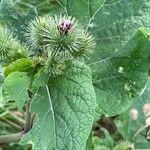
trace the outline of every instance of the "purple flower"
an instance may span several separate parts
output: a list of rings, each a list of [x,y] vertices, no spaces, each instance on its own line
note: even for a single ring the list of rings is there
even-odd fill
[[[70,19],[64,19],[66,20],[61,20],[58,25],[58,29],[63,33],[67,34],[68,32],[69,30],[70,32],[71,27],[72,29],[73,23]]]

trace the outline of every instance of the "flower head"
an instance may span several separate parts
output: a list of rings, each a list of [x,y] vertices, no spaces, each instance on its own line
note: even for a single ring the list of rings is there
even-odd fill
[[[78,57],[82,57],[89,53],[94,49],[95,45],[94,38],[90,34],[86,32],[82,26],[78,22],[75,18],[63,16],[57,16],[53,17],[40,17],[30,23],[28,36],[31,44],[31,47],[37,51],[42,48],[42,52],[46,54],[47,56],[49,52],[52,56],[57,57],[62,60],[64,60],[73,59]]]
[[[0,60],[5,62],[9,61],[7,62],[11,62],[17,59],[24,57],[26,57],[26,48],[27,50],[26,46],[21,44],[17,39],[12,32],[5,28],[1,27],[0,28],[0,34],[1,32],[0,41]]]
[[[71,19],[63,19],[59,21],[58,25],[58,29],[59,29],[61,33],[67,34],[71,29],[73,25],[73,21],[72,23]]]
[[[44,40],[42,35],[47,22],[51,20],[51,17],[47,17],[47,16],[45,17],[38,17],[34,20],[30,22],[27,30],[27,34],[26,35],[29,46],[33,49],[31,50],[39,50],[43,49],[44,45],[44,41],[42,40]]]

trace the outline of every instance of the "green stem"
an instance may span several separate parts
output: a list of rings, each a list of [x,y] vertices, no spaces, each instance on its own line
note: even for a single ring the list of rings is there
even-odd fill
[[[1,117],[0,116],[0,120],[4,122],[17,129],[21,130],[22,128],[22,127],[11,121],[5,118]]]
[[[21,138],[23,134],[24,133],[21,132],[17,133],[8,135],[4,135],[0,136],[0,144],[2,144],[14,142],[18,142]]]
[[[1,112],[0,117],[2,117],[8,114],[10,112],[6,111],[2,113]]]
[[[27,103],[26,110],[25,124],[25,126],[23,132],[26,133],[31,129],[31,123],[32,121],[31,120],[32,118],[30,110],[30,99]]]
[[[133,138],[134,138],[141,132],[150,125],[146,125],[138,129],[136,133],[134,134]]]
[[[24,126],[25,122],[22,118],[18,117],[10,112],[8,112],[8,116],[9,114],[8,118],[10,115],[11,120],[12,119],[19,124],[19,125]]]
[[[29,112],[30,108],[30,102],[32,101],[29,101],[27,102],[26,111],[25,126],[22,132],[17,133],[8,135],[4,135],[0,136],[0,144],[10,143],[14,142],[18,142],[21,138],[23,134],[27,133],[31,128],[32,124],[32,116],[30,110]]]

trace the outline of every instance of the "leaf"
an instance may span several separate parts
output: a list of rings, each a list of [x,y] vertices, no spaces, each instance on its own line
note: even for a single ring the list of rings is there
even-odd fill
[[[6,77],[11,73],[16,71],[25,72],[31,72],[33,68],[33,64],[30,60],[23,58],[21,59],[19,59],[13,62],[5,68],[4,73],[4,74]]]
[[[146,0],[109,0],[101,0],[97,1],[93,0],[81,0],[83,1],[78,0],[73,2],[72,0],[60,0],[64,7],[64,13],[67,9],[67,13],[75,17],[84,24],[85,28],[94,35],[96,42],[96,49],[89,62],[89,66],[91,67],[93,76],[93,84],[95,85],[95,89],[97,97],[97,101],[99,105],[96,109],[99,115],[112,116],[116,115],[124,111],[130,106],[131,102],[131,96],[138,95],[136,94],[133,95],[128,92],[125,92],[125,87],[127,90],[129,85],[134,89],[135,87],[134,93],[139,92],[143,87],[146,80],[146,76],[139,70],[146,64],[137,65],[132,71],[133,67],[127,62],[133,61],[134,66],[136,64],[135,57],[131,56],[133,60],[129,59],[130,54],[123,56],[124,51],[130,51],[126,46],[129,42],[134,36],[140,27],[150,28],[150,23],[149,25],[150,19],[149,17],[150,13],[150,2]],[[118,71],[119,67],[125,68],[127,72],[123,76],[119,75]],[[133,55],[139,55],[138,49]],[[135,81],[139,85],[132,85]],[[133,50],[134,49],[130,49],[132,54]],[[140,51],[142,51],[141,47],[138,45],[140,47]]]
[[[14,73],[9,74],[5,80],[4,81],[3,93],[3,97],[7,99],[8,100],[14,100],[16,103],[19,109],[20,110],[21,110],[26,100],[27,101],[29,99],[27,90],[29,89],[30,82],[30,78],[26,72],[12,72]]]
[[[43,68],[39,69],[39,71],[34,75],[34,79],[32,83],[32,91],[34,92],[38,91],[36,90],[43,86],[47,85],[47,84],[49,80],[49,75],[50,77],[49,72],[47,72],[46,73],[45,68]]]
[[[86,150],[91,150],[92,148],[92,132],[91,132],[86,142]]]
[[[149,28],[150,26],[148,22],[150,21],[148,15],[149,17],[150,12],[150,8],[149,4],[150,4],[147,0],[126,0],[128,1],[120,0],[121,1],[116,0],[110,1],[112,0],[105,0],[103,4],[99,7],[98,11],[92,16],[92,20],[90,17],[90,21],[87,28],[94,36],[97,43],[97,46],[94,54],[91,58],[91,62],[95,62],[100,61],[100,60],[105,58],[106,59],[115,55],[118,53],[119,49],[122,49],[134,36],[138,30],[138,29],[142,27]],[[99,2],[97,2],[98,6]],[[119,14],[118,12],[119,9]]]
[[[150,46],[150,39],[149,35],[147,35],[141,30],[139,30],[139,31],[135,37],[131,40],[125,48],[126,50],[118,55],[102,61],[98,65],[95,63],[90,64],[93,74],[93,84],[95,87],[95,89],[97,97],[97,102],[99,106],[96,108],[98,114],[103,114],[106,116],[114,116],[126,110],[132,103],[133,98],[139,96],[147,81],[148,77],[148,70],[150,67],[150,61],[148,51],[147,51]]]
[[[97,110],[98,114],[102,114],[106,116],[113,116],[118,114],[122,112],[128,108],[132,102],[131,97],[136,97],[140,91],[144,86],[146,82],[146,75],[142,71],[143,66],[147,64],[142,61],[143,56],[140,57],[143,49],[141,44],[138,45],[135,50],[126,46],[129,45],[131,39],[133,38],[139,27],[149,27],[148,23],[150,11],[149,6],[149,2],[141,0],[119,1],[112,1],[107,0],[101,8],[89,23],[88,28],[94,35],[97,43],[96,49],[94,54],[91,58],[90,62],[90,66],[92,70],[93,76],[93,84],[94,84],[97,97],[97,101],[99,106],[96,110]],[[125,70],[123,74],[118,73],[123,69]],[[129,92],[126,91],[128,86],[132,88],[132,90],[128,88]],[[126,50],[128,54],[125,54]],[[136,57],[138,54],[139,58]],[[131,93],[135,93],[132,95]]]
[[[40,1],[34,0],[30,1],[32,0],[19,0],[18,4],[17,2],[19,9],[23,9],[24,10],[26,6],[31,5],[31,6],[35,6],[37,10],[39,16],[42,16],[46,14],[46,16],[49,12],[50,14],[51,15],[61,14],[62,10],[63,12],[63,7],[61,5],[59,1],[55,0],[44,0]]]
[[[91,73],[89,68],[84,64],[78,61],[73,61],[72,63],[68,62],[66,67],[67,67],[63,74],[59,76],[51,78],[48,87],[43,87],[44,89],[39,90],[34,99],[31,106],[31,111],[32,111],[38,114],[38,119],[29,133],[26,134],[20,142],[23,143],[29,142],[34,144],[34,150],[45,150],[56,149],[63,150],[67,149],[74,150],[85,150],[86,142],[91,129],[94,117],[95,105],[95,95],[94,90],[92,84]]]
[[[105,145],[104,141],[102,141],[104,140],[98,137],[94,136],[93,139],[93,149],[96,150],[110,150],[109,146],[108,148],[107,145]]]
[[[146,141],[142,142],[136,143],[135,148],[138,149],[149,149],[150,146],[150,142],[148,141],[144,142]]]
[[[24,143],[26,141],[32,141],[34,148],[32,149],[41,150],[51,150],[55,149],[56,142],[55,123],[54,112],[50,95],[49,91],[48,86],[43,86],[45,87],[41,87],[35,95],[31,106],[31,111],[36,113],[38,116],[38,120],[35,121],[37,121],[34,125],[30,132],[25,135],[21,141],[21,143]]]
[[[25,34],[26,28],[28,24],[29,21],[33,19],[37,16],[37,13],[35,7],[31,6],[28,6],[28,11],[24,12],[26,13],[22,13],[18,11],[17,10],[17,1],[11,0],[1,0],[0,3],[0,23],[4,25],[8,25],[6,26],[13,31],[17,35],[19,40],[23,40],[24,42],[25,38]]]
[[[69,0],[65,2],[64,2],[66,7],[67,13],[72,16],[76,17],[81,23],[82,21],[82,23],[86,28],[88,25],[91,26],[91,21],[93,18],[98,12],[103,5],[103,4],[106,0],[79,0],[73,1]],[[66,0],[62,0],[60,1],[64,1]]]

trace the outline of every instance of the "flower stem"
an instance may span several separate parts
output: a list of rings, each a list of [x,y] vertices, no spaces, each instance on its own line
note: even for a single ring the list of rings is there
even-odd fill
[[[24,131],[22,131],[18,133],[6,135],[1,135],[0,138],[0,144],[10,143],[15,142],[17,142],[21,139],[22,135],[26,133],[31,129],[33,121],[32,120],[32,116],[30,110],[30,99],[27,103],[26,108],[26,113],[25,122],[25,126],[23,130]]]
[[[17,129],[21,130],[22,128],[22,127],[15,123],[5,118],[1,117],[0,116],[0,120],[4,122]]]
[[[138,129],[136,133],[134,134],[133,138],[134,138],[141,132],[150,125],[146,125]]]
[[[23,134],[24,133],[21,132],[13,134],[5,135],[0,136],[0,144],[9,143],[14,142],[18,142],[21,138]]]
[[[27,133],[31,128],[31,124],[32,120],[31,122],[32,116],[30,110],[30,101],[31,103],[30,99],[27,103],[26,107],[26,111],[25,122],[25,126],[23,130],[24,133]]]

